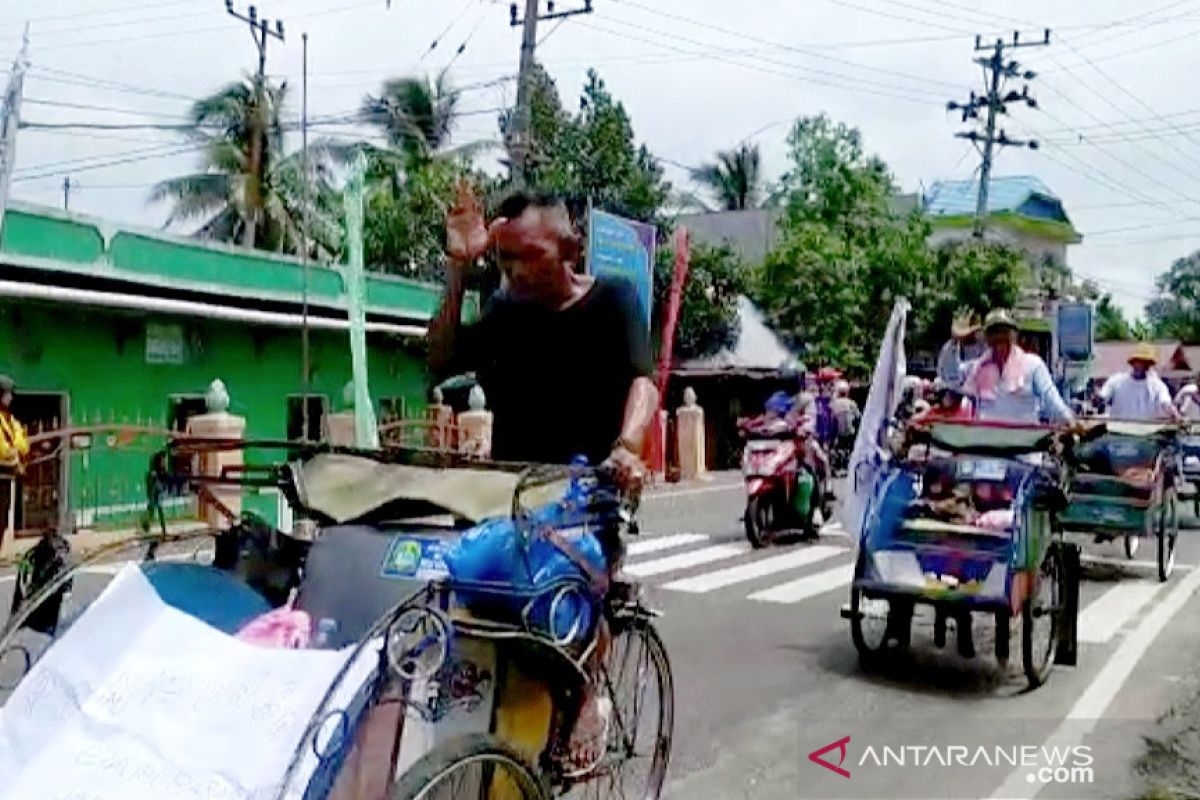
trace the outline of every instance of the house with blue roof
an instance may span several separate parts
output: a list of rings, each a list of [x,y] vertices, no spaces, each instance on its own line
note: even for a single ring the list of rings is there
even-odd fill
[[[1083,240],[1066,213],[1062,201],[1044,183],[1034,176],[992,177],[989,186],[986,238],[1020,248],[1029,254],[1031,261],[1036,267],[1051,262],[1060,267],[1067,267],[1067,248]],[[979,184],[977,180],[964,181],[941,181],[934,183],[923,199],[924,210],[934,228],[930,243],[937,244],[961,241],[972,236]]]

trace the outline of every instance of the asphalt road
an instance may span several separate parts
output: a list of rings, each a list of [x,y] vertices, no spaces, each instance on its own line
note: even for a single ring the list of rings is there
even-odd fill
[[[676,717],[667,796],[679,800],[830,798],[1136,798],[1142,788],[1134,767],[1161,716],[1200,690],[1200,605],[1199,530],[1186,530],[1179,540],[1179,567],[1171,581],[1160,585],[1149,562],[1126,563],[1117,545],[1086,544],[1086,553],[1105,560],[1089,563],[1081,595],[1079,666],[1056,668],[1045,686],[1030,692],[1020,671],[1020,626],[1014,626],[1011,664],[1004,673],[990,655],[993,632],[987,620],[976,623],[976,645],[982,656],[967,662],[948,649],[934,649],[929,617],[916,620],[911,653],[874,674],[862,671],[839,608],[847,601],[854,542],[838,529],[828,529],[818,542],[749,550],[740,523],[743,495],[737,476],[720,475],[710,484],[648,496],[642,507],[643,535],[630,544],[626,570],[644,581],[651,604],[664,612],[658,623],[674,669]],[[103,571],[80,578],[72,603],[86,603],[111,577]],[[7,610],[13,581],[0,573],[0,620]],[[809,753],[834,744],[820,759],[839,766],[849,777],[809,759]],[[1153,559],[1149,542],[1138,557]],[[1091,772],[1069,769],[1087,762]]]
[[[750,552],[745,546],[739,518],[743,497],[737,483],[660,498],[645,505],[646,549],[659,536],[685,543],[630,558],[630,571],[643,573],[652,602],[665,612],[660,624],[675,670],[677,715],[668,797],[686,800],[829,798],[1135,798],[1142,789],[1134,767],[1159,719],[1198,689],[1200,589],[1200,531],[1185,530],[1179,545],[1179,567],[1169,583],[1160,584],[1150,562],[1129,564],[1119,546],[1082,539],[1088,559],[1081,593],[1079,665],[1056,668],[1045,685],[1030,692],[1020,669],[1020,625],[1014,626],[1009,671],[1003,674],[991,654],[995,629],[988,619],[975,621],[977,658],[968,662],[954,654],[952,633],[945,652],[932,647],[932,620],[926,616],[915,621],[912,652],[875,674],[862,671],[840,608],[847,601],[854,542],[839,530],[828,531],[819,542]],[[847,737],[843,776],[810,760],[807,754]],[[950,746],[969,748],[967,763],[956,761]],[[1090,757],[1093,774],[1070,770]],[[1149,540],[1137,557],[1154,559]],[[838,764],[838,748],[822,758]],[[1025,745],[1036,751],[1011,752]]]

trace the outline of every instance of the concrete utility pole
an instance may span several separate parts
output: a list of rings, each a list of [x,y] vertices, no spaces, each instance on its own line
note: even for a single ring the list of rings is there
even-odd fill
[[[20,114],[23,95],[23,82],[28,65],[29,27],[27,23],[25,30],[22,47],[14,62],[3,98],[3,104],[0,108],[0,225],[2,225],[10,191],[12,175],[15,165],[17,136],[20,125]],[[0,520],[0,529],[5,524]],[[0,540],[4,531],[0,530]]]
[[[518,3],[513,2],[510,7],[510,24],[514,27],[523,26],[522,44],[520,54],[517,101],[512,128],[509,133],[511,149],[514,155],[513,170],[519,185],[524,185],[527,181],[529,171],[531,114],[531,84],[537,44],[537,28],[540,21],[561,19],[593,12],[592,0],[584,0],[584,7],[558,12],[554,0],[547,0],[547,13],[540,14],[540,0],[525,0],[525,10],[523,20],[519,15]]]
[[[265,105],[265,74],[267,47],[270,36],[284,42],[284,29],[282,20],[275,20],[273,27],[270,20],[258,17],[256,6],[250,5],[245,15],[235,11],[232,0],[225,0],[227,13],[234,18],[247,23],[259,54],[258,67],[254,83],[253,131],[249,147],[249,179],[246,183],[245,198],[249,218],[243,236],[243,244],[251,248],[255,246],[263,207],[263,186],[266,170],[266,130],[268,123]]]
[[[983,238],[986,224],[989,186],[994,156],[995,147],[1016,146],[1038,149],[1038,142],[1010,138],[1003,129],[996,130],[998,116],[1007,114],[1007,103],[1023,102],[1032,108],[1037,108],[1037,102],[1029,93],[1028,85],[1023,85],[1021,92],[1004,90],[1009,79],[1033,80],[1037,74],[1032,71],[1021,71],[1020,64],[1014,60],[1005,61],[1005,51],[1018,48],[1049,45],[1051,29],[1045,29],[1043,39],[1022,41],[1019,32],[1014,32],[1010,43],[998,38],[992,45],[984,45],[980,36],[976,36],[975,52],[991,51],[991,55],[973,59],[983,68],[986,94],[978,97],[973,91],[967,103],[949,102],[946,109],[961,112],[963,122],[980,119],[979,110],[986,109],[982,132],[978,130],[958,132],[954,136],[971,141],[981,153],[980,177],[975,214],[974,231],[976,238]]]

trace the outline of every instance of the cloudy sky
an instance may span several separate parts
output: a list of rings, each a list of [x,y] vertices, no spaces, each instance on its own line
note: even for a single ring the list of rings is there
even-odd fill
[[[1023,68],[1039,72],[1031,87],[1040,109],[1014,105],[1004,125],[1010,136],[1040,139],[1041,150],[1007,149],[998,157],[996,175],[1034,174],[1059,195],[1086,241],[1069,254],[1076,273],[1097,280],[1135,312],[1151,293],[1155,274],[1200,245],[1200,101],[1188,97],[1199,66],[1200,1],[1147,0],[1144,11],[1119,0],[978,2],[965,0],[594,0],[595,13],[543,26],[539,53],[571,105],[589,67],[595,67],[632,114],[636,132],[662,160],[676,185],[687,185],[685,168],[747,138],[761,144],[771,178],[783,170],[788,120],[821,111],[862,129],[868,148],[886,159],[905,191],[918,191],[941,179],[971,178],[979,161],[970,144],[952,136],[961,126],[944,104],[981,88],[980,68],[973,63],[974,35],[1037,38],[1045,26],[1053,29],[1051,46],[1017,50]],[[16,55],[26,21],[32,28],[24,120],[33,124],[178,125],[192,100],[254,68],[257,55],[245,25],[227,16],[221,0],[8,0],[0,5],[0,58]],[[513,102],[520,35],[509,24],[508,3],[494,0],[390,0],[315,0],[260,0],[259,15],[285,21],[286,42],[270,41],[268,73],[288,79],[298,119],[302,64],[301,32],[309,33],[310,111],[324,135],[354,136],[354,128],[330,123],[353,111],[384,77],[449,69],[454,82],[465,89],[457,141],[496,140],[495,109]],[[158,179],[195,169],[197,156],[178,132],[149,128],[67,128],[22,130],[14,197],[62,207],[64,176],[72,179],[71,209],[148,226],[161,224],[166,210],[147,205],[148,188]],[[559,11],[584,0],[557,0]]]

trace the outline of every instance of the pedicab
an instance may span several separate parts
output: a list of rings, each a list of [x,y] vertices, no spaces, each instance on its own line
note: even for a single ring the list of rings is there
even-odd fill
[[[1193,515],[1200,517],[1200,423],[1190,419],[1182,429],[1179,441],[1179,476],[1183,485],[1181,489],[1185,487],[1189,490],[1193,508]]]
[[[1060,517],[1060,523],[1067,532],[1093,534],[1100,543],[1122,538],[1127,559],[1135,559],[1143,538],[1154,537],[1157,547],[1156,563],[1159,581],[1167,581],[1174,570],[1179,523],[1177,487],[1179,424],[1172,422],[1133,422],[1101,418],[1084,420],[1086,431],[1073,451],[1073,476],[1069,491],[1070,503]]]
[[[1064,541],[1054,520],[1065,499],[1063,473],[1058,453],[1063,434],[1054,428],[965,420],[913,421],[905,430],[900,452],[876,479],[860,536],[849,605],[841,612],[850,622],[852,639],[865,668],[881,667],[893,652],[909,648],[914,611],[918,604],[932,606],[936,614],[935,645],[944,646],[946,620],[955,619],[960,655],[975,656],[970,631],[974,614],[992,615],[996,625],[995,656],[1003,668],[1008,666],[1012,623],[1019,620],[1023,672],[1031,688],[1044,683],[1054,663],[1074,664],[1078,587],[1078,548]]]
[[[637,585],[610,579],[604,554],[618,551],[629,508],[605,471],[577,463],[569,467],[485,463],[417,450],[362,451],[276,442],[177,440],[155,458],[149,479],[149,516],[159,521],[158,532],[100,552],[48,582],[0,631],[0,702],[19,698],[27,682],[73,636],[77,644],[94,608],[68,606],[48,641],[24,626],[40,606],[86,575],[112,571],[112,559],[141,556],[140,571],[162,600],[229,637],[274,608],[316,620],[314,646],[337,652],[339,666],[297,736],[271,744],[287,760],[268,789],[228,797],[322,800],[359,797],[519,799],[571,795],[657,800],[664,784],[673,726],[673,683],[667,654]],[[190,493],[231,520],[228,529],[173,536],[161,522],[164,495]],[[255,514],[233,512],[230,492],[280,492],[316,532],[303,535],[277,529]],[[281,453],[266,464],[225,468],[218,477],[169,473],[180,455],[233,450]],[[588,691],[597,693],[606,712],[595,747],[573,753],[571,737]],[[459,721],[446,732],[437,728],[453,716]],[[307,651],[278,650],[281,660]]]

